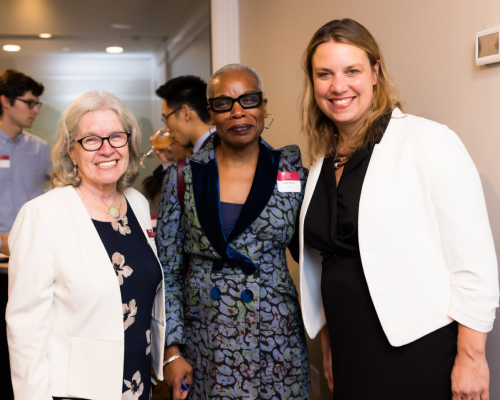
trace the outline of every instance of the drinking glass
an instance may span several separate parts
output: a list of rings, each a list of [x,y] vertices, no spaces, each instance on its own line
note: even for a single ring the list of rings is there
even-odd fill
[[[155,130],[154,134],[150,137],[151,145],[151,149],[141,157],[140,164],[145,169],[144,161],[154,150],[158,150],[163,149],[172,144],[173,141],[168,131],[167,133],[164,128]]]

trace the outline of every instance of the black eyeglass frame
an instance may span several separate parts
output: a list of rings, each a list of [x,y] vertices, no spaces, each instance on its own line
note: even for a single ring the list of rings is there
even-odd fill
[[[43,103],[38,101],[29,100],[18,98],[16,97],[15,99],[23,102],[28,105],[29,110],[30,109],[34,109],[35,106],[41,109]]]
[[[171,112],[166,115],[162,115],[162,117],[161,119],[163,123],[168,124],[168,122],[167,122],[169,117],[174,114],[181,109],[182,109],[183,106],[180,106]]]
[[[129,140],[131,136],[131,133],[123,131],[124,132],[114,132],[109,135],[110,136],[104,137],[103,137],[95,135],[89,135],[77,140],[74,141],[77,142],[81,145],[84,150],[91,152],[97,151],[101,149],[103,145],[105,140],[107,140],[110,146],[114,148],[121,148],[128,144]],[[98,138],[101,140],[101,144],[98,149],[93,150],[89,150],[84,147],[83,142],[86,138],[90,138],[88,137],[93,137]],[[125,133],[127,137],[127,141],[122,145],[120,146],[116,146],[112,145],[110,141],[110,137],[118,133]]]
[[[238,102],[243,109],[248,109],[257,108],[261,106],[263,102],[263,91],[259,91],[255,92],[247,93],[243,94],[237,98],[233,98],[226,96],[222,96],[214,98],[209,98],[208,100],[211,111],[215,113],[223,113],[231,111],[233,107],[235,102]],[[258,95],[258,104],[250,106],[245,106],[241,103],[240,99],[251,95]],[[227,100],[231,101],[231,106],[227,109],[221,110],[217,110],[214,105],[215,100]]]

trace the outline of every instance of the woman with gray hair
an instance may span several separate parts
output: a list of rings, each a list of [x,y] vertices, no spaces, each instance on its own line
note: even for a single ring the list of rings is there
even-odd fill
[[[286,256],[286,247],[296,259],[298,248],[297,223],[308,172],[302,165],[299,147],[292,145],[275,150],[261,138],[268,115],[261,78],[252,68],[238,64],[230,64],[215,73],[208,83],[207,94],[211,120],[216,129],[211,142],[199,152],[189,157],[183,171],[186,192],[178,189],[176,166],[168,167],[163,187],[157,236],[160,260],[165,271],[167,324],[165,358],[165,374],[167,382],[173,389],[173,400],[184,399],[189,395],[189,399],[306,399],[310,394],[309,362],[297,291],[289,273]]]
[[[140,193],[130,187],[137,175],[141,135],[137,121],[130,109],[116,97],[108,93],[91,92],[81,96],[70,104],[63,114],[56,145],[52,153],[52,182],[53,190],[25,204],[18,215],[10,236],[11,256],[9,267],[9,299],[6,315],[13,388],[17,400],[78,398],[83,399],[138,400],[149,399],[151,394],[150,368],[152,363],[159,379],[163,379],[161,364],[163,358],[165,319],[163,276],[153,239],[148,203]]]

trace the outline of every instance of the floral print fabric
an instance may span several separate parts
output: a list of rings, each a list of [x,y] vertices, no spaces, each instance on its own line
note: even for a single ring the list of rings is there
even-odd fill
[[[159,263],[140,226],[128,202],[128,208],[127,215],[120,221],[111,223],[107,222],[93,221],[97,231],[110,258],[110,267],[114,270],[121,293],[124,329],[125,346],[124,351],[124,365],[122,391],[122,400],[148,400],[152,398],[151,372],[151,332],[150,328],[153,303],[157,291],[161,286],[161,271]],[[64,400],[64,398],[53,397],[57,400]]]
[[[242,268],[231,264],[217,252],[207,236],[199,220],[193,190],[192,162],[208,163],[214,156],[213,141],[199,153],[189,158],[184,170],[186,189],[184,200],[185,210],[181,210],[177,196],[176,167],[168,169],[162,192],[157,237],[159,256],[163,266],[166,295],[166,345],[183,344],[185,358],[194,368],[194,381],[187,399],[306,399],[310,393],[309,363],[300,308],[296,289],[288,270],[286,259],[286,246],[296,255],[295,227],[297,223],[308,171],[302,167],[299,149],[296,145],[282,148],[278,171],[299,172],[302,192],[279,192],[276,185],[271,197],[257,219],[230,243],[230,247],[251,260],[259,268],[254,274],[246,274]],[[183,278],[184,256],[190,268]]]

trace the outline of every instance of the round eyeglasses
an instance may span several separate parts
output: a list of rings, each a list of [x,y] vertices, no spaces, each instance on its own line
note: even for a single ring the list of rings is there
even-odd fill
[[[262,105],[262,92],[254,92],[248,93],[242,95],[237,98],[226,97],[224,96],[213,98],[208,99],[210,108],[212,112],[217,113],[222,113],[231,111],[235,102],[238,102],[243,109],[247,109],[256,108]]]
[[[119,148],[125,146],[132,135],[128,132],[115,132],[106,137],[102,137],[94,135],[87,136],[76,141],[87,151],[96,151],[100,149],[103,145],[104,141],[107,140],[111,147],[115,148]]]

